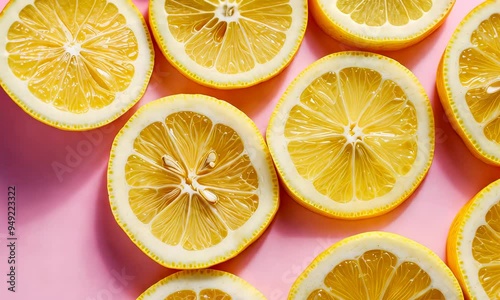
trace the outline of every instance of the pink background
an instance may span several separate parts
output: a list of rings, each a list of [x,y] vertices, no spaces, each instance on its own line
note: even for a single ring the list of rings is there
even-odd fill
[[[133,244],[115,222],[110,211],[106,186],[106,166],[113,137],[138,107],[157,98],[178,93],[201,93],[227,100],[250,116],[264,133],[271,112],[286,87],[297,74],[313,61],[330,53],[351,49],[326,36],[311,18],[304,40],[295,59],[280,75],[255,87],[232,91],[219,91],[203,87],[188,80],[169,64],[157,48],[155,67],[147,92],[140,102],[121,118],[109,125],[87,133],[62,131],[45,125],[27,116],[0,88],[0,299],[134,299],[152,284],[173,272],[150,259]],[[381,230],[397,233],[418,241],[444,258],[447,233],[456,212],[478,191],[499,177],[499,169],[486,165],[471,155],[448,122],[439,101],[435,87],[435,72],[441,55],[453,31],[459,22],[481,0],[458,0],[444,25],[422,42],[406,50],[382,53],[397,60],[414,72],[426,89],[433,106],[436,126],[436,150],[433,164],[426,178],[411,198],[395,210],[383,216],[363,221],[340,221],[315,214],[298,205],[285,192],[281,192],[281,206],[274,221],[263,236],[237,257],[214,268],[231,272],[245,279],[260,290],[270,299],[285,299],[291,285],[300,272],[310,263],[315,256],[335,242],[350,235],[373,230]],[[17,293],[7,293],[6,210],[7,188],[10,184],[17,187]],[[84,150],[81,160],[70,166],[71,171],[58,178],[52,167],[55,162],[66,164],[66,155],[77,149]],[[147,0],[134,0],[142,13],[147,13]],[[7,0],[0,0],[0,9],[5,6]]]

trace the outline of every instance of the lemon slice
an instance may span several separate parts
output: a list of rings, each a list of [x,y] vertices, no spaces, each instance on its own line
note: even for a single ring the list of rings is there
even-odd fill
[[[0,52],[0,83],[12,99],[26,112],[40,121],[58,128],[68,130],[86,130],[104,125],[116,119],[134,105],[144,93],[153,68],[154,54],[151,39],[142,15],[130,1],[116,0],[72,0],[68,1],[46,0],[12,0],[4,9],[0,15]]]
[[[403,202],[417,187],[430,167],[434,148],[434,134],[432,110],[426,93],[414,75],[407,69],[392,59],[375,54],[360,52],[344,52],[327,56],[312,64],[295,79],[286,91],[272,114],[267,131],[267,139],[272,157],[289,194],[302,205],[327,216],[352,219],[369,217],[385,213]]]
[[[278,182],[272,162],[263,138],[254,123],[243,113],[227,103],[210,97],[199,95],[176,95],[154,101],[140,108],[118,134],[112,147],[108,171],[108,188],[112,210],[117,221],[137,246],[158,263],[171,268],[188,269],[207,267],[234,257],[261,235],[273,218],[278,208]]]
[[[307,0],[241,0],[237,1],[227,0],[188,1],[174,0],[151,0],[149,7],[150,24],[156,40],[167,59],[182,73],[192,80],[207,86],[223,89],[227,89],[247,87],[269,79],[286,67],[296,53],[304,35],[307,23]]]
[[[375,0],[311,0],[310,5],[312,14],[320,27],[328,34],[341,42],[358,47],[375,50],[398,50],[412,45],[422,40],[429,35],[442,24],[454,5],[455,0],[387,0],[383,1]]]
[[[468,14],[456,29],[444,53],[437,75],[437,85],[440,98],[444,108],[454,128],[474,155],[488,163],[500,166],[500,44],[498,40],[498,32],[500,32],[500,1],[485,1]]]
[[[430,250],[416,242],[395,234],[380,232],[369,232],[347,238],[337,243],[319,255],[306,269],[293,284],[288,299],[327,300],[341,299],[346,300],[380,299],[445,300],[454,300],[463,299],[462,290],[453,274],[438,256]]]
[[[159,299],[170,300],[231,300],[267,300],[259,291],[244,280],[232,274],[217,270],[205,269],[203,270],[190,270],[177,272],[161,280],[152,286],[139,296],[138,300],[155,300]]]
[[[455,219],[448,236],[447,247],[448,264],[459,280],[465,292],[471,300],[482,299],[499,299],[500,295],[500,181],[496,181],[485,188],[463,207]]]

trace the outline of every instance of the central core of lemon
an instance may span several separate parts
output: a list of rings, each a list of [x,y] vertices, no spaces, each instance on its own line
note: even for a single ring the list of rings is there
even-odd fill
[[[184,192],[191,194],[196,194],[209,203],[215,204],[218,200],[218,196],[212,192],[208,190],[201,184],[197,180],[198,176],[206,174],[208,170],[212,170],[216,166],[217,154],[214,150],[210,150],[205,156],[201,169],[197,172],[189,170],[191,171],[186,172],[174,158],[168,154],[163,155],[162,158],[164,166],[167,170],[172,172],[179,176],[183,180],[182,185]]]
[[[345,129],[344,134],[346,138],[346,142],[351,144],[364,141],[363,140],[363,134],[362,130],[357,124],[353,123],[349,124],[351,125],[345,127]]]
[[[81,44],[74,42],[69,42],[64,45],[64,49],[67,51],[65,52],[69,54],[72,56],[79,56],[82,49],[81,46]]]

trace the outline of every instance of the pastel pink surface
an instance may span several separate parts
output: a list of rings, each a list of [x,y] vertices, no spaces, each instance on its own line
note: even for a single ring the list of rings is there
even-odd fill
[[[106,170],[111,144],[115,134],[139,107],[157,98],[178,93],[201,93],[224,99],[241,109],[253,119],[263,134],[273,108],[287,86],[298,73],[315,60],[330,53],[351,49],[326,36],[310,18],[305,38],[295,59],[280,75],[255,87],[232,91],[220,91],[200,86],[184,77],[168,63],[157,47],[154,72],[145,96],[133,109],[108,126],[85,133],[61,131],[38,122],[25,113],[0,89],[0,189],[0,282],[0,299],[134,299],[151,285],[174,271],[163,267],[151,260],[134,245],[116,223],[111,213],[106,186]],[[426,89],[433,106],[436,126],[436,148],[434,162],[426,178],[412,197],[394,211],[380,217],[359,221],[343,221],[327,218],[311,212],[294,202],[285,192],[281,192],[281,206],[274,221],[263,236],[237,257],[214,267],[236,274],[254,285],[270,299],[285,299],[294,280],[313,259],[318,254],[340,239],[366,231],[379,230],[397,233],[417,241],[430,248],[444,259],[446,238],[450,224],[458,211],[473,195],[500,176],[499,169],[486,165],[471,155],[449,124],[439,101],[435,86],[435,72],[444,49],[453,31],[461,19],[482,0],[458,0],[444,25],[422,42],[405,50],[381,53],[397,60],[414,72]],[[17,191],[17,293],[7,292],[6,210],[7,188],[15,184]],[[58,177],[53,168],[54,163],[66,164],[68,154],[89,145],[90,149],[70,166],[71,171]],[[134,0],[135,4],[146,15],[148,1]],[[7,0],[0,0],[0,10],[6,5]]]

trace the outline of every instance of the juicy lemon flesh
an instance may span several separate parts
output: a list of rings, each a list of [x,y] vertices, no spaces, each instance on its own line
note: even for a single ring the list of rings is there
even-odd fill
[[[259,185],[257,173],[251,162],[240,137],[232,128],[219,123],[215,124],[207,116],[189,111],[184,111],[171,114],[162,122],[154,122],[143,129],[134,142],[134,154],[129,156],[125,168],[127,183],[130,187],[129,202],[131,209],[141,222],[148,225],[153,235],[164,243],[174,246],[178,245],[187,250],[201,250],[220,243],[230,231],[238,229],[253,215],[259,204],[259,198],[256,192]]]
[[[218,289],[205,289],[199,292],[199,297],[194,291],[190,290],[183,290],[175,292],[166,297],[165,300],[199,300],[197,299],[204,300],[231,300],[232,298],[230,295]]]
[[[460,68],[459,73],[460,83],[468,90],[465,96],[466,102],[476,122],[480,123],[483,128],[483,132],[487,139],[496,143],[500,144],[500,76],[500,42],[498,38],[498,32],[500,32],[500,14],[492,14],[489,18],[483,21],[473,33],[470,40],[472,47],[466,49],[460,54],[459,63]]]
[[[115,5],[104,0],[70,0],[66,1],[48,0],[38,0],[28,5],[20,11],[18,20],[11,25],[8,31],[6,48],[9,67],[18,78],[26,82],[30,92],[41,101],[51,104],[59,110],[78,114],[100,109],[109,105],[115,99],[116,94],[128,88],[135,71],[133,63],[138,58],[138,44],[133,31],[127,27],[127,21]]]
[[[409,22],[420,19],[425,13],[431,10],[433,4],[433,0],[338,0],[336,6],[342,13],[350,15],[350,18],[355,22],[359,24],[365,24],[369,26],[381,26],[387,23],[396,26],[400,26],[407,25]]]
[[[183,43],[186,54],[194,61],[201,66],[212,69],[224,74],[231,74],[242,73],[254,69],[257,64],[263,64],[275,57],[282,48],[286,39],[286,34],[292,23],[292,8],[287,0],[270,1],[266,0],[227,0],[223,1],[215,0],[202,1],[198,0],[183,1],[179,0],[167,0],[165,4],[170,32],[177,42]]]
[[[347,203],[355,199],[365,201],[385,195],[392,190],[398,177],[407,174],[412,167],[417,155],[417,129],[418,125],[415,107],[406,97],[405,93],[395,82],[385,79],[376,71],[364,68],[349,67],[336,73],[328,72],[317,78],[302,92],[299,103],[292,108],[285,125],[285,136],[288,141],[288,151],[299,175],[312,183],[318,192],[340,203]]]
[[[343,299],[347,300],[372,299],[416,299],[421,300],[428,299],[432,299],[436,300],[441,299],[445,300],[444,296],[439,290],[432,288],[432,281],[429,275],[415,263],[398,259],[393,253],[383,250],[370,250],[355,259],[343,261],[334,267],[326,276],[323,283],[329,289],[318,289],[314,291],[308,296],[307,300],[326,300]]]
[[[479,226],[476,231],[472,246],[472,253],[475,260],[480,266],[478,273],[479,280],[487,295],[492,299],[497,298],[500,293],[500,202],[491,207],[485,217],[486,224]]]

